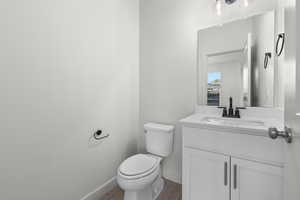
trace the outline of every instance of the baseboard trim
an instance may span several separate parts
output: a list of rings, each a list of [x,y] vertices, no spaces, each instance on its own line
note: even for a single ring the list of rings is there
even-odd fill
[[[117,184],[116,177],[113,177],[113,178],[109,180],[105,183],[91,192],[84,196],[81,200],[100,200],[105,194],[113,189]]]
[[[179,175],[177,174],[179,173],[173,173],[169,172],[167,173],[163,173],[163,177],[171,181],[176,183],[181,184],[181,179]]]

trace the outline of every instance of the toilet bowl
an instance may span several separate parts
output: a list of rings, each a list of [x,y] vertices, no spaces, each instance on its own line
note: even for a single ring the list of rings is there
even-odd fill
[[[156,199],[163,188],[163,179],[161,178],[161,174],[160,163],[162,159],[158,157],[152,155],[142,154],[138,154],[131,157],[124,161],[120,166],[118,170],[117,182],[121,188],[125,191],[125,195],[124,200],[151,200]]]
[[[167,156],[172,152],[173,142],[173,133],[174,127],[172,126],[152,123],[147,123],[149,124],[145,124],[146,144],[146,148],[149,154],[139,154],[132,156],[128,158],[119,166],[117,174],[117,180],[119,187],[125,191],[124,200],[155,200],[159,195],[163,189],[164,185],[164,182],[162,178],[161,167],[162,159]]]

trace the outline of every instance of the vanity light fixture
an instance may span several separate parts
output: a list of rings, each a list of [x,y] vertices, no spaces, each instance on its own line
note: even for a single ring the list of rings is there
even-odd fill
[[[216,6],[215,4],[217,15],[219,15],[219,17],[222,13],[222,4],[221,0],[216,0]]]
[[[230,5],[231,4],[235,3],[237,1],[235,0],[225,0],[226,4]]]
[[[217,15],[220,15],[218,16],[222,15],[222,5],[224,1],[225,3],[225,4],[229,5],[233,4],[239,0],[216,0],[215,0],[215,7]],[[246,9],[249,5],[249,0],[241,0],[239,1],[243,1],[243,4]]]

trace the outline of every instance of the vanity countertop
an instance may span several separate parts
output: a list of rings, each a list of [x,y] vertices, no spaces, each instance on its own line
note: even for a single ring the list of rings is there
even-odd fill
[[[249,108],[248,111],[244,111],[240,119],[234,118],[225,118],[221,117],[221,112],[210,112],[213,110],[209,107],[210,111],[206,110],[201,110],[190,116],[179,121],[183,126],[197,128],[207,129],[211,129],[226,132],[243,134],[247,134],[259,136],[263,136],[268,137],[268,129],[271,127],[275,127],[280,130],[283,130],[284,127],[283,122],[283,117],[277,117],[281,114],[276,113],[272,113],[273,111],[269,109],[268,110],[253,108]],[[274,112],[279,112],[275,110]]]

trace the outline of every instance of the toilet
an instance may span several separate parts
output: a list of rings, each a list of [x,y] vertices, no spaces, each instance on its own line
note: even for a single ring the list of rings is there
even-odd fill
[[[161,172],[161,165],[163,158],[168,157],[173,150],[173,144],[174,126],[154,123],[148,123],[144,125],[145,135],[146,149],[149,154],[138,154],[130,157],[121,163],[118,169],[117,176],[117,181],[119,186],[125,191],[124,200],[155,200],[159,195],[163,189],[164,185]]]

